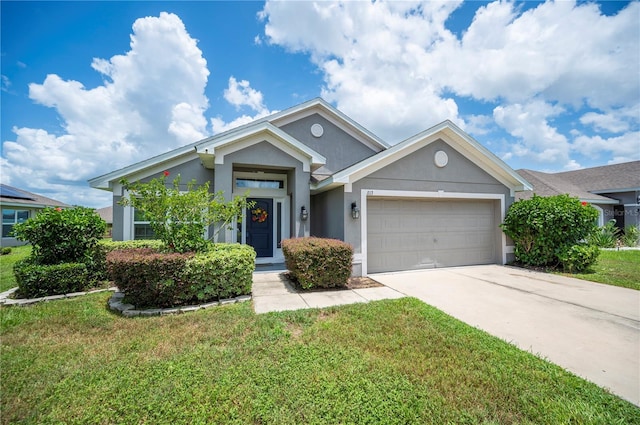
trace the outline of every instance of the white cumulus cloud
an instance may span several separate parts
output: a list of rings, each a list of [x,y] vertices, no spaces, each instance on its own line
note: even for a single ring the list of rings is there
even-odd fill
[[[145,17],[135,21],[130,39],[130,50],[123,55],[116,55],[108,59],[95,58],[91,66],[105,78],[102,85],[88,90],[80,81],[67,80],[55,74],[48,75],[42,84],[32,83],[29,87],[29,96],[35,102],[55,109],[60,116],[63,128],[61,134],[52,134],[42,129],[26,128],[13,128],[17,140],[3,142],[2,180],[25,189],[36,188],[52,197],[72,203],[99,206],[109,204],[109,195],[88,187],[85,180],[209,135],[204,113],[208,107],[208,100],[204,93],[209,72],[201,51],[177,15],[162,12],[158,17]]]
[[[514,138],[503,157],[540,161],[547,167],[574,168],[579,165],[571,156],[575,151],[569,129],[559,127],[556,122],[565,119],[590,128],[594,131],[632,132],[640,125],[638,113],[620,118],[622,111],[638,110],[640,87],[640,51],[638,47],[640,2],[632,2],[612,17],[604,15],[596,4],[571,1],[546,2],[527,8],[512,2],[493,2],[478,8],[469,27],[458,35],[447,28],[447,21],[460,5],[460,1],[354,2],[345,1],[301,2],[267,1],[260,16],[265,22],[265,42],[281,46],[290,51],[306,54],[324,76],[323,96],[383,138],[395,142],[447,118],[480,135],[503,128]],[[494,106],[493,126],[471,113],[462,113],[459,103],[466,98]]]
[[[606,154],[610,154],[613,158],[607,162],[614,163],[625,162],[635,160],[640,160],[640,131],[628,132],[620,136],[608,137],[603,137],[599,135],[592,136],[578,135],[572,145],[572,149],[584,155],[599,159]]]
[[[247,107],[253,111],[253,115],[244,114],[228,122],[219,117],[215,117],[211,119],[211,125],[214,135],[248,123],[276,112],[277,111],[270,111],[265,105],[263,99],[263,94],[259,91],[251,87],[250,82],[246,80],[237,81],[235,77],[231,76],[228,81],[228,87],[224,91],[224,97],[227,102],[234,106],[238,110]]]
[[[570,154],[570,144],[568,138],[548,123],[548,118],[563,114],[564,108],[552,105],[540,100],[534,100],[525,104],[514,104],[496,107],[493,114],[496,123],[521,142],[513,147],[513,155],[532,159],[539,163],[549,163],[558,165],[562,168],[566,168],[567,164],[571,163]]]
[[[456,103],[443,92],[443,85],[432,78],[429,71],[438,65],[429,61],[429,52],[454,36],[444,28],[444,21],[460,3],[453,1],[437,2],[267,2],[261,16],[266,20],[265,33],[267,42],[280,45],[291,51],[308,53],[313,61],[324,74],[325,84],[321,94],[357,121],[372,129],[380,136],[394,143],[446,118],[460,122]]]
[[[263,96],[261,92],[252,88],[251,87],[249,81],[245,80],[237,81],[235,77],[231,76],[229,79],[228,87],[224,92],[224,97],[229,103],[233,105],[239,110],[241,107],[246,106],[259,113],[264,112],[266,108],[263,102]]]

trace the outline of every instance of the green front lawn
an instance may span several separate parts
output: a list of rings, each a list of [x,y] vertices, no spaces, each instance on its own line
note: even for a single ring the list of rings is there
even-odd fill
[[[596,263],[587,272],[574,274],[563,274],[567,276],[579,278],[585,280],[617,286],[640,290],[640,250],[623,250],[617,251],[601,250],[600,254]]]
[[[249,302],[181,315],[129,319],[107,312],[108,294],[96,294],[79,298],[54,301],[28,307],[2,307],[0,373],[1,423],[138,423],[171,424],[187,423],[290,424],[336,423],[425,424],[463,423],[507,424],[518,423],[541,424],[640,424],[640,409],[553,365],[455,319],[415,299],[392,300],[327,309],[255,315]]]
[[[13,265],[19,260],[26,258],[31,253],[31,246],[25,245],[26,246],[14,247],[11,248],[11,253],[7,255],[0,255],[0,293],[17,286],[13,272]]]

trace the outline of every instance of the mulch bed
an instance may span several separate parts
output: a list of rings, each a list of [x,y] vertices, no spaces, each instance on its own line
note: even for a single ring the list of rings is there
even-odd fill
[[[347,285],[347,289],[359,289],[377,287],[383,287],[384,285],[368,277],[353,277],[349,279]]]
[[[304,289],[300,287],[297,281],[291,277],[289,273],[284,273],[284,275],[298,291],[303,292],[321,292],[325,291],[346,290],[360,289],[378,287],[383,287],[384,285],[368,277],[353,277],[349,278],[346,286],[342,286],[330,288],[322,288]]]

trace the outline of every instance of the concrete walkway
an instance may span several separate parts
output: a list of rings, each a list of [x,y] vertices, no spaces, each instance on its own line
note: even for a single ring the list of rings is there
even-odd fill
[[[509,267],[491,265],[427,270],[410,272],[379,274],[369,276],[377,281],[408,296],[416,297],[454,317],[548,360],[615,393],[640,407],[640,291],[589,282],[577,279]]]
[[[357,303],[362,303],[376,300],[400,298],[406,296],[392,288],[384,287],[367,288],[361,289],[312,292],[297,292],[281,272],[261,272],[254,275],[252,290],[254,309],[256,313],[262,313],[313,308],[318,308]]]

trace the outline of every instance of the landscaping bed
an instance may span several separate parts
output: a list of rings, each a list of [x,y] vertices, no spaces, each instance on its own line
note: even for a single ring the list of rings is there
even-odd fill
[[[289,272],[283,274],[299,292],[318,292],[340,290],[346,290],[361,289],[377,287],[383,287],[384,285],[368,277],[352,277],[348,278],[347,283],[342,285],[323,288],[325,287],[317,287],[306,289],[299,285]]]

